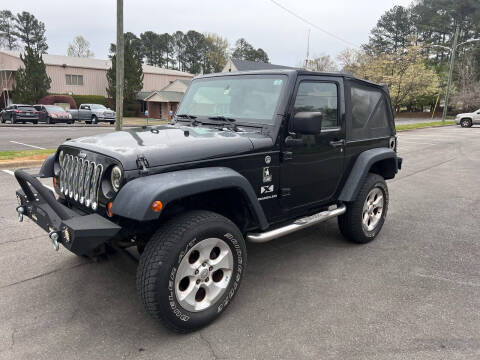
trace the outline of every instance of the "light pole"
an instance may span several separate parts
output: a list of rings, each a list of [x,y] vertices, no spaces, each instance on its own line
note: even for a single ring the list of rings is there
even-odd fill
[[[450,51],[450,57],[449,70],[447,86],[445,97],[443,112],[442,117],[442,123],[446,122],[445,121],[448,109],[448,104],[452,79],[456,51],[458,47],[471,42],[480,41],[480,39],[471,39],[461,43],[457,44],[460,31],[458,24],[455,31],[453,44],[452,48],[440,45],[433,45],[431,46],[443,48]]]
[[[124,46],[123,23],[123,0],[117,0],[117,19],[116,64],[116,113],[115,130],[119,131],[122,129],[123,119],[123,98],[124,76]]]

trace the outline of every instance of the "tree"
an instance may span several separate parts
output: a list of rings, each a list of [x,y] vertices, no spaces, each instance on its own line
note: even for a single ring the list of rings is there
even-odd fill
[[[251,61],[268,63],[269,59],[267,54],[264,50],[260,48],[256,49],[243,38],[241,38],[236,41],[234,50],[233,48],[232,58],[243,60],[247,60]]]
[[[129,32],[125,33],[125,41],[129,41],[131,48],[132,46],[132,50],[137,57],[139,59],[143,62],[144,55],[143,54],[142,43],[140,39],[134,34],[132,32]]]
[[[410,10],[402,6],[394,6],[393,8],[385,12],[378,21],[375,28],[372,29],[368,44],[363,46],[365,50],[378,54],[387,53],[394,53],[401,49],[405,49],[409,44],[409,38],[414,34],[415,30]]]
[[[480,108],[480,82],[478,78],[479,75],[476,68],[474,55],[470,53],[470,54],[464,57],[462,62],[457,63],[457,67],[456,71],[457,77],[456,86],[456,90],[452,98],[452,103],[458,108],[465,111],[473,111]]]
[[[18,46],[17,42],[17,38],[15,34],[15,18],[10,10],[4,10],[0,12],[0,47],[5,48],[9,50],[15,50]]]
[[[140,38],[142,49],[142,53],[145,58],[148,65],[159,66],[160,63],[158,45],[159,40],[158,39],[158,34],[151,31],[147,31],[140,34]]]
[[[185,70],[184,69],[185,45],[184,40],[184,33],[181,31],[176,31],[176,32],[172,34],[172,38],[173,44],[174,55],[176,58],[177,68],[181,71]]]
[[[322,55],[324,56],[317,57],[308,61],[305,65],[306,69],[311,70],[309,71],[324,72],[334,72],[338,71],[337,64],[333,61],[329,55]]]
[[[124,82],[124,110],[126,115],[133,115],[137,106],[136,97],[139,91],[141,91],[143,87],[143,78],[144,78],[141,61],[135,53],[131,40],[125,35],[125,43],[124,66],[125,71]],[[111,59],[112,66],[107,72],[107,79],[108,83],[107,92],[108,96],[115,101],[116,95],[116,48],[114,44],[111,44],[110,50],[112,54]]]
[[[42,54],[47,52],[48,46],[46,42],[45,31],[45,24],[37,19],[36,19],[34,15],[24,11],[24,12],[17,14],[15,20],[15,34],[24,44],[25,48],[29,48],[34,49],[36,53]]]
[[[24,64],[24,68],[20,68],[16,73],[15,78],[14,101],[18,103],[27,103],[34,104],[41,98],[47,95],[47,92],[50,87],[51,81],[46,72],[46,67],[42,59],[42,55],[30,47],[27,47],[24,54],[19,56]]]
[[[69,44],[67,51],[67,55],[69,56],[76,57],[84,57],[88,58],[94,56],[94,54],[90,49],[90,44],[86,39],[79,35],[74,38],[73,42]]]
[[[193,30],[189,30],[185,35],[183,39],[184,47],[184,62],[185,70],[193,74],[197,74],[201,73],[203,68],[206,45],[205,42],[205,36],[202,34]]]
[[[170,34],[166,33],[159,35],[159,42],[161,57],[161,66],[165,66],[168,70],[171,64],[173,67],[174,47],[174,42],[173,38]]]
[[[206,50],[204,66],[203,67],[204,73],[221,72],[227,61],[228,40],[216,34],[204,34],[205,38]]]

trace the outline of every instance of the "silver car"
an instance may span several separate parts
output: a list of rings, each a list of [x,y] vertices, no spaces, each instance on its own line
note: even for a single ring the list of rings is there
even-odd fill
[[[475,124],[480,124],[480,109],[477,110],[471,113],[462,113],[457,115],[455,120],[457,125],[461,125],[461,127],[471,127]]]

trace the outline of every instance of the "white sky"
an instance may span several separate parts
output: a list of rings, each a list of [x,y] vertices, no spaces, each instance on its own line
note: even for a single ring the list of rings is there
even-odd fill
[[[279,8],[268,0],[124,0],[124,29],[138,35],[142,32],[150,30],[158,33],[194,30],[201,32],[214,32],[226,37],[232,46],[238,38],[243,37],[254,46],[263,48],[269,56],[272,63],[290,66],[298,65],[306,56],[308,25]],[[29,11],[46,24],[47,34],[48,52],[52,54],[65,54],[69,43],[76,35],[82,35],[89,41],[96,58],[107,58],[110,43],[115,41],[116,0],[83,0],[79,1],[29,0],[2,0],[0,9],[8,9],[15,13],[22,11]],[[408,5],[412,0],[276,0],[281,4],[320,27],[352,43],[360,45],[368,40],[369,32],[383,13],[395,5]],[[334,57],[348,45],[313,28],[311,28],[310,51],[311,56],[329,54]]]

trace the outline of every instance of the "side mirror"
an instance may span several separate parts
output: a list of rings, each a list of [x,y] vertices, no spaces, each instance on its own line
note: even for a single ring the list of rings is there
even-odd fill
[[[316,134],[320,133],[322,126],[323,114],[320,112],[299,112],[294,116],[293,121],[293,131],[297,133],[304,134],[316,135]]]

